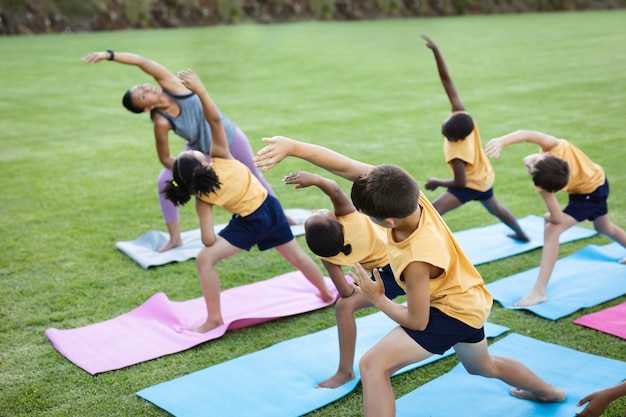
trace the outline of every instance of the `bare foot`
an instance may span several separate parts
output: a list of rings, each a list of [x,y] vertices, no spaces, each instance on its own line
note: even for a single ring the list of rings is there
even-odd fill
[[[625,257],[620,260],[619,261],[620,264],[626,265],[626,257]]]
[[[550,391],[542,393],[539,392],[535,393],[534,392],[517,388],[510,391],[510,394],[515,397],[521,399],[530,400],[540,402],[552,402],[556,403],[563,402],[566,398],[566,394],[563,390],[553,387],[552,386]]]
[[[351,372],[348,374],[339,371],[330,378],[317,384],[315,388],[328,388],[333,389],[343,385],[351,380],[355,379],[355,375]]]
[[[157,252],[162,253],[177,247],[182,246],[182,240],[169,240],[166,244],[157,250]]]
[[[535,292],[532,292],[527,295],[515,303],[514,306],[521,307],[525,307],[535,305],[547,301],[548,299],[547,295],[543,295]]]
[[[224,324],[222,320],[208,320],[203,323],[203,324],[199,326],[194,329],[194,332],[201,333],[205,333],[218,327]]]
[[[507,235],[507,237],[508,237],[521,242],[524,243],[526,243],[530,241],[529,237],[525,234],[523,234],[512,233]]]

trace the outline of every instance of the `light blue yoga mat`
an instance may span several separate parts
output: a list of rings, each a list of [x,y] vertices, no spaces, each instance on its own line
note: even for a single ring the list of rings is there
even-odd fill
[[[338,362],[337,326],[318,332],[282,342],[262,350],[227,361],[179,378],[141,390],[136,394],[175,416],[249,417],[268,416],[275,417],[303,415],[332,402],[350,393],[359,382],[358,369],[359,358],[397,324],[381,312],[357,319],[358,332],[355,365],[357,375],[356,379],[336,389],[319,389],[314,386],[335,373]],[[495,337],[509,330],[505,327],[486,323],[485,330],[488,337]],[[415,364],[400,371],[404,372],[453,354],[452,349],[442,355],[432,357],[426,361]]]
[[[500,279],[486,285],[495,300],[499,302],[503,307],[513,309],[524,308],[544,318],[555,320],[568,315],[582,308],[591,307],[620,296],[626,293],[626,266],[617,262],[626,255],[626,249],[617,243],[612,243],[604,246],[589,245],[577,252],[561,259],[556,262],[554,270],[547,287],[549,301],[527,307],[513,307],[515,303],[530,291],[536,280],[539,271],[538,267]]]
[[[455,232],[453,234],[473,264],[477,265],[523,253],[543,246],[544,236],[544,218],[532,215],[517,220],[530,239],[530,241],[525,243],[515,240],[507,236],[513,231],[502,223]],[[593,236],[598,232],[594,230],[578,226],[574,226],[563,233],[560,237],[560,243],[564,243]]]
[[[517,399],[509,394],[511,387],[501,381],[468,374],[460,363],[446,374],[397,399],[397,417],[427,416],[432,417],[449,417],[453,416],[474,417],[499,416],[514,417],[572,417],[584,408],[575,406],[579,400],[592,392],[617,384],[626,378],[626,362],[619,361],[585,353],[517,334],[510,334],[488,347],[491,354],[511,357],[521,361],[547,382],[566,391],[567,395],[566,401],[561,403],[540,403]]]

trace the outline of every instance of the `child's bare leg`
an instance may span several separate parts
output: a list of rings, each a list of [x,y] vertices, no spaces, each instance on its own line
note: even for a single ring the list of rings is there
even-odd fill
[[[626,249],[626,233],[623,229],[616,225],[610,222],[608,214],[596,218],[593,222],[594,227],[599,233],[604,235],[619,243]],[[625,257],[618,261],[621,264],[626,264],[626,257]]]
[[[179,223],[178,221],[175,221],[166,223],[166,227],[167,227],[170,238],[167,243],[157,250],[160,253],[167,251],[176,247],[182,246],[183,243],[182,240]]]
[[[470,374],[483,376],[489,378],[496,378],[516,388],[511,390],[510,394],[518,398],[531,400],[539,402],[563,402],[566,397],[566,392],[547,383],[523,364],[515,359],[500,356],[490,355],[488,351],[486,339],[478,343],[459,343],[454,346],[457,356],[465,368]]]
[[[292,265],[302,272],[305,277],[319,290],[321,299],[328,303],[332,302],[336,299],[327,286],[322,273],[317,264],[307,255],[294,238],[290,242],[276,247],[276,250]]]
[[[362,379],[363,395],[365,417],[395,417],[395,399],[390,377],[394,373],[406,365],[418,362],[432,356],[432,353],[428,352],[417,343],[400,327],[395,327],[385,337],[371,348],[362,356],[359,366]]]
[[[336,303],[335,308],[340,352],[338,369],[334,375],[318,384],[317,387],[322,388],[336,388],[354,379],[355,375],[353,371],[357,328],[354,317],[354,312],[360,309],[371,305],[363,296],[355,292],[347,298],[340,298]]]
[[[520,307],[531,306],[548,300],[547,293],[547,286],[559,254],[559,237],[564,231],[578,222],[571,216],[564,214],[564,219],[560,224],[547,223],[544,232],[544,245],[541,258],[539,274],[535,283],[531,291],[524,297],[513,305]]]
[[[513,234],[509,234],[506,236],[521,242],[529,242],[530,240],[517,221],[517,220],[510,211],[496,200],[495,196],[485,201],[480,201],[489,212],[515,232]]]
[[[218,235],[215,244],[209,247],[204,247],[199,253],[196,261],[200,283],[207,310],[207,318],[204,323],[194,329],[194,332],[205,333],[224,324],[221,312],[220,293],[220,282],[218,274],[215,268],[216,263],[220,260],[236,254],[240,249],[232,245]]]
[[[457,197],[450,193],[451,192],[446,191],[438,196],[432,203],[434,208],[436,209],[439,214],[443,216],[446,213],[459,207],[463,204]]]

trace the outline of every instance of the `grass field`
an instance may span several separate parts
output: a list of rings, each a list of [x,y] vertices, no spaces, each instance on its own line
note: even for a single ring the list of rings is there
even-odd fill
[[[121,107],[121,95],[131,85],[151,81],[137,69],[113,63],[85,65],[78,58],[94,50],[132,51],[158,60],[174,71],[189,67],[198,72],[222,110],[246,132],[255,150],[261,149],[260,138],[279,134],[324,145],[368,163],[396,163],[408,169],[422,185],[429,176],[450,177],[443,158],[440,125],[451,109],[438,78],[434,59],[418,34],[427,33],[439,44],[463,102],[480,126],[483,141],[517,129],[535,129],[571,140],[604,167],[611,182],[611,219],[626,228],[625,112],[626,104],[626,11],[458,17],[340,23],[310,23],[12,37],[0,37],[0,136],[0,220],[3,228],[0,237],[0,416],[156,416],[168,414],[135,395],[138,390],[289,339],[335,325],[333,308],[234,331],[190,350],[94,377],[68,361],[54,349],[43,333],[49,327],[67,329],[103,321],[134,309],[156,292],[165,292],[172,300],[185,300],[201,296],[193,260],[144,270],[115,248],[116,241],[134,239],[150,229],[164,230],[156,198],[156,178],[160,170],[148,115],[132,115]],[[626,360],[626,341],[573,324],[575,317],[626,301],[624,296],[553,322],[522,311],[504,310],[495,302],[490,321],[510,327],[513,332],[614,359]],[[536,148],[525,144],[506,149],[502,157],[494,162],[497,198],[518,216],[541,215],[546,211],[520,160]],[[250,251],[219,263],[223,289],[271,277],[292,270],[275,252]],[[329,207],[329,202],[314,190],[293,190],[281,184],[281,177],[294,170],[313,168],[297,160],[289,160],[266,174],[285,207]],[[453,357],[392,379],[397,397],[449,371],[457,362]],[[478,267],[487,282],[539,265],[541,251],[536,251]],[[444,216],[453,231],[497,222],[476,202]],[[309,415],[314,416],[358,416],[363,411],[360,385],[352,394]],[[562,246],[562,257],[586,245],[610,243],[606,237],[597,237]],[[180,210],[183,231],[198,227],[192,205]],[[624,398],[611,406],[605,416],[622,417],[626,403]],[[173,153],[182,149],[183,141],[172,135],[170,142]],[[227,215],[219,210],[216,221],[226,221]],[[432,199],[441,191],[425,192]]]

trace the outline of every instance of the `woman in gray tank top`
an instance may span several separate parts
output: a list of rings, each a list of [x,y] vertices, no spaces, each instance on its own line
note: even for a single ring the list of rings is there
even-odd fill
[[[125,94],[122,101],[124,106],[133,113],[150,112],[153,125],[158,157],[163,167],[157,181],[159,200],[164,221],[170,236],[169,241],[157,250],[161,252],[183,245],[180,229],[178,208],[163,196],[160,191],[168,181],[172,180],[172,167],[176,157],[171,155],[168,138],[170,130],[186,141],[185,150],[194,149],[209,155],[212,140],[210,129],[204,115],[202,105],[196,94],[187,89],[176,75],[157,62],[133,53],[108,51],[94,52],[80,58],[84,63],[97,63],[106,60],[137,67],[147,74],[153,77],[158,85],[144,84],[131,87]],[[253,161],[253,151],[245,134],[231,121],[222,114],[222,120],[226,131],[230,150],[234,157],[245,164],[271,194],[276,196],[271,187],[265,180]],[[288,218],[291,224],[295,223]]]

